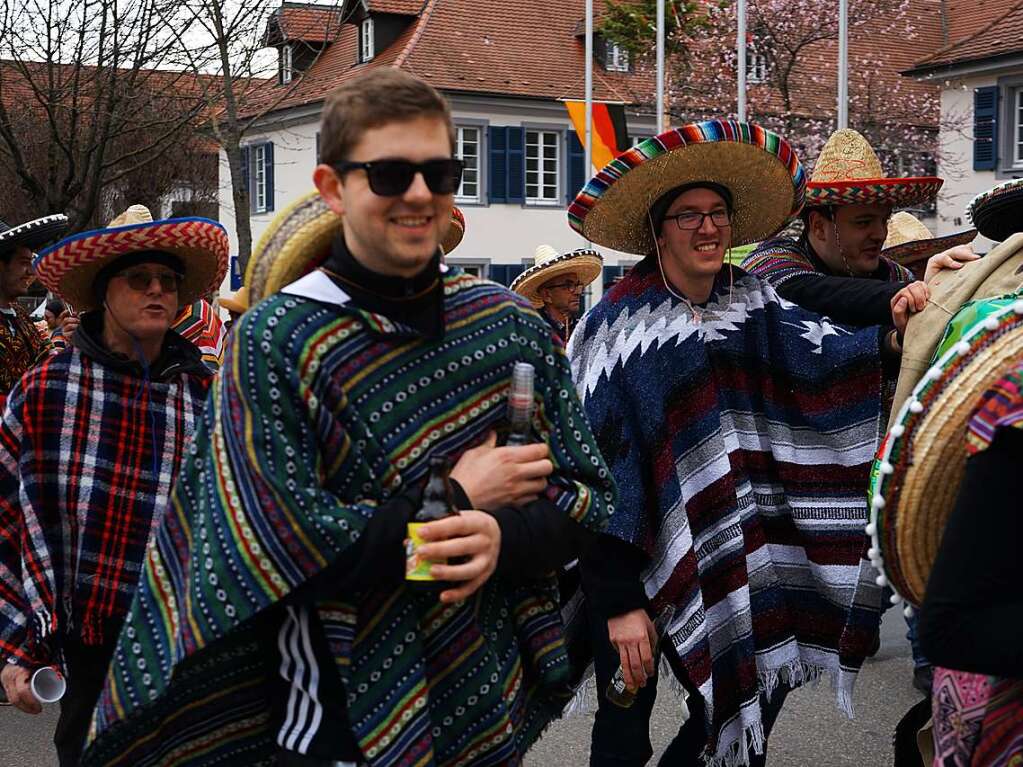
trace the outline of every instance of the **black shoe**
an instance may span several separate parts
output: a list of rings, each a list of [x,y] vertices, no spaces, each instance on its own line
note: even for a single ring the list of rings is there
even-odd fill
[[[931,695],[933,680],[933,667],[929,665],[915,668],[913,674],[913,687],[929,698]]]

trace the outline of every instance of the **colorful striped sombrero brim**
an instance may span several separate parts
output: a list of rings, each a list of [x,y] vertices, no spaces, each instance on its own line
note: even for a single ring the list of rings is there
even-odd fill
[[[866,530],[871,537],[870,559],[881,573],[878,585],[890,585],[896,594],[892,601],[902,598],[917,608],[923,602],[927,581],[937,555],[946,522],[953,507],[965,470],[968,419],[983,393],[1001,377],[1009,365],[1023,357],[1023,300],[1013,297],[989,300],[990,308],[978,314],[976,306],[954,316],[934,362],[897,413],[879,449],[872,471],[869,488],[870,520]]]
[[[943,179],[935,177],[918,177],[890,178],[884,178],[823,182],[808,182],[805,201],[808,206],[881,205],[902,208],[923,204],[934,200],[943,183]]]
[[[977,232],[976,228],[948,235],[911,241],[883,249],[882,255],[903,265],[908,266],[942,252],[950,248],[971,243],[976,238]]]
[[[726,187],[732,194],[734,206],[730,245],[735,246],[756,242],[771,236],[798,214],[803,205],[806,175],[793,149],[781,136],[752,123],[715,120],[682,126],[646,140],[618,156],[597,173],[580,192],[567,210],[570,226],[588,240],[624,252],[646,255],[655,250],[649,214],[650,207],[666,192],[686,184],[707,182]]]
[[[170,219],[88,231],[70,236],[38,254],[34,262],[37,277],[45,286],[81,312],[98,307],[93,284],[103,268],[122,256],[136,252],[149,250],[167,252],[180,258],[185,265],[185,274],[178,295],[179,305],[187,305],[219,286],[228,268],[229,242],[226,230],[216,221],[199,217]]]

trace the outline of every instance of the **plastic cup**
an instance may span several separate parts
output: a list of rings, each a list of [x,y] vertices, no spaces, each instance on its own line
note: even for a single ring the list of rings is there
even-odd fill
[[[58,670],[52,667],[41,667],[33,673],[30,684],[33,695],[42,703],[46,704],[58,702],[65,694],[67,687],[66,680]]]

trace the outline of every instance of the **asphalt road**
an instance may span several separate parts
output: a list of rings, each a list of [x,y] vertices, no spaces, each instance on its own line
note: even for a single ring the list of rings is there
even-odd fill
[[[858,681],[855,695],[856,717],[850,722],[834,705],[834,695],[826,681],[817,688],[799,689],[789,695],[771,738],[768,759],[769,767],[885,767],[892,764],[891,736],[898,720],[920,697],[911,685],[912,664],[900,610],[889,610],[882,625],[882,648],[865,666]],[[6,707],[0,709],[0,767],[57,767],[51,739],[57,716],[56,706],[49,706],[41,716],[31,717]],[[555,723],[526,759],[526,767],[573,767],[587,765],[591,716],[575,716]],[[677,730],[677,702],[667,687],[661,688],[651,725],[652,739],[657,755],[665,748]]]

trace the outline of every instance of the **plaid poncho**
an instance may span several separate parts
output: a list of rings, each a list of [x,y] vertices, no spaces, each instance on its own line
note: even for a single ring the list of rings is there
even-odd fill
[[[30,666],[60,661],[61,638],[73,631],[85,644],[100,644],[115,637],[104,636],[105,629],[118,625],[130,605],[152,524],[167,505],[187,438],[192,434],[205,397],[209,377],[180,372],[162,381],[150,381],[110,368],[76,348],[51,357],[25,375],[10,393],[0,426],[0,652]]]
[[[764,282],[726,266],[698,323],[686,305],[668,294],[652,257],[640,263],[587,314],[568,345],[572,371],[587,417],[619,488],[619,502],[607,532],[642,549],[650,557],[643,584],[655,610],[672,603],[677,609],[668,633],[686,675],[706,700],[709,757],[720,764],[746,764],[748,749],[764,742],[758,693],[784,683],[794,687],[827,671],[838,685],[841,707],[849,709],[852,683],[878,626],[879,595],[866,554],[866,483],[880,428],[878,329],[853,331],[785,302]]]
[[[450,269],[443,275],[445,335],[427,339],[379,314],[358,309],[321,273],[315,272],[248,311],[229,340],[224,367],[212,390],[199,434],[153,546],[94,719],[94,739],[85,756],[86,765],[156,765],[271,764],[276,748],[268,698],[272,689],[259,629],[276,604],[309,594],[314,579],[356,541],[378,505],[422,480],[435,451],[456,459],[504,419],[511,369],[517,360],[536,365],[536,433],[548,443],[555,468],[546,494],[559,510],[591,529],[604,525],[615,491],[573,392],[565,353],[552,343],[548,328],[523,300],[499,286]],[[324,590],[332,598],[315,604],[346,691],[349,721],[369,765],[518,765],[521,755],[564,702],[546,697],[569,680],[556,596],[547,585],[513,590],[494,577],[466,602],[447,606],[404,589],[352,592],[342,580]]]

